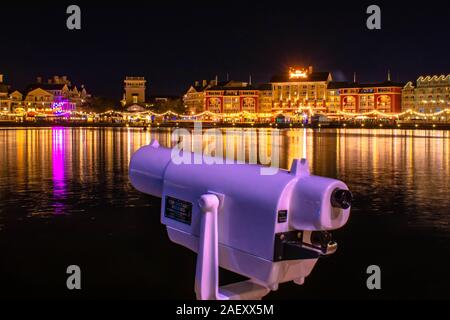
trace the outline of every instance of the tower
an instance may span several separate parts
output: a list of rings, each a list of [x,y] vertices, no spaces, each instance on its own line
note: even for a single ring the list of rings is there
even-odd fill
[[[146,81],[144,77],[126,77],[124,81],[125,96],[124,94],[125,105],[140,104],[145,104],[145,99]]]

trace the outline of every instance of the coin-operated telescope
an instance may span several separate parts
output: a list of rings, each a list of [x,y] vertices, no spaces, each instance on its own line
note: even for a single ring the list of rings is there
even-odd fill
[[[292,281],[302,285],[320,257],[336,252],[337,244],[331,240],[330,230],[337,229],[345,225],[349,217],[352,195],[344,183],[337,180],[311,175],[307,160],[294,160],[289,171],[279,170],[275,175],[261,175],[261,166],[241,164],[176,164],[171,157],[172,151],[154,141],[151,145],[143,147],[132,156],[129,173],[131,182],[136,189],[144,193],[162,198],[161,221],[166,226],[170,240],[198,253],[195,282],[195,291],[198,299],[260,299],[272,290],[277,290],[280,283]],[[219,266],[248,278],[250,280],[219,287]],[[197,155],[190,153],[192,159]]]

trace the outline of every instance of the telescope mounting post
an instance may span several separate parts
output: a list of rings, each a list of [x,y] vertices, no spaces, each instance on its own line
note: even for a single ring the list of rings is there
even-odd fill
[[[209,192],[201,196],[198,203],[202,213],[200,231],[199,246],[197,259],[195,283],[195,291],[198,300],[239,300],[243,299],[250,300],[259,300],[270,292],[270,289],[259,285],[249,280],[219,287],[219,251],[218,246],[219,242],[218,235],[218,218],[219,210],[223,203],[225,195],[213,192]]]

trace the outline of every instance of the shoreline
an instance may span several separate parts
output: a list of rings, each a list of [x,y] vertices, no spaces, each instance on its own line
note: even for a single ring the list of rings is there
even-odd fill
[[[450,130],[450,123],[411,123],[391,124],[377,124],[365,123],[364,126],[359,123],[349,123],[311,124],[303,125],[299,123],[270,123],[238,123],[234,124],[226,123],[220,123],[202,122],[202,128],[256,128],[299,129],[303,128],[316,129],[367,129],[397,129],[420,130]],[[122,128],[140,128],[144,129],[175,128],[194,128],[194,122],[184,122],[174,123],[172,122],[156,124],[130,123],[116,123],[94,122],[60,122],[56,123],[50,121],[30,122],[0,121],[0,128],[31,128],[54,127],[75,127]]]

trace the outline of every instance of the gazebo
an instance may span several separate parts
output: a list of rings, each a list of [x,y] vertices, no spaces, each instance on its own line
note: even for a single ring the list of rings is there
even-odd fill
[[[126,109],[129,112],[142,112],[146,111],[146,109],[140,105],[136,104],[134,104],[130,106]]]

